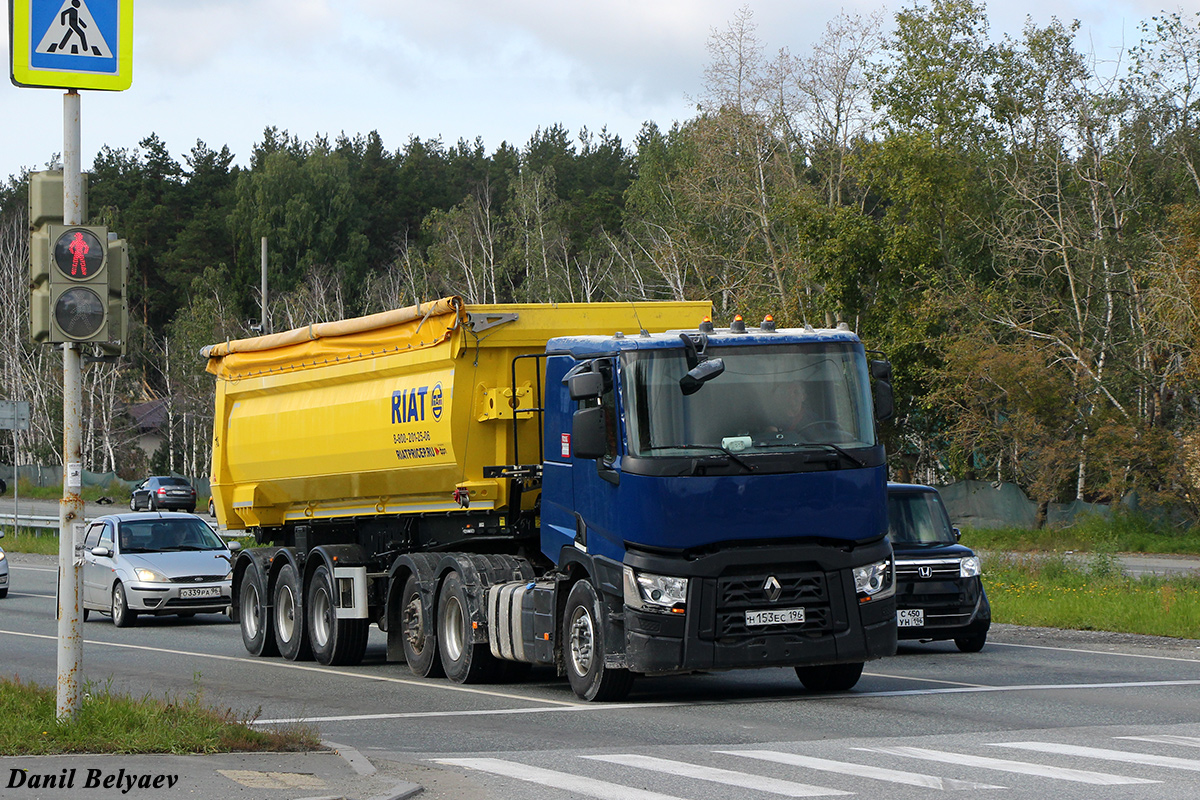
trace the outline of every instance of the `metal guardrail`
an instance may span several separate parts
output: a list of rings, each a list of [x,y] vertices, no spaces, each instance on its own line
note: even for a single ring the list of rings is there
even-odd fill
[[[59,516],[45,516],[21,514],[18,521],[15,514],[0,512],[0,525],[13,526],[15,523],[21,527],[58,530],[59,526]]]

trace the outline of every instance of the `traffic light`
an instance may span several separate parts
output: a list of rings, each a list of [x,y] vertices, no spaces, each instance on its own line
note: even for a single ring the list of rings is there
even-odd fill
[[[105,227],[48,225],[47,230],[50,249],[50,342],[107,342],[109,338],[109,281],[113,268],[110,264],[108,232]]]
[[[127,330],[126,284],[128,268],[127,244],[101,226],[63,226],[62,201],[62,172],[31,172],[29,197],[31,285],[31,339],[45,343],[92,342],[100,344],[108,355],[123,353]],[[86,217],[87,185],[85,181],[81,197],[81,216]]]

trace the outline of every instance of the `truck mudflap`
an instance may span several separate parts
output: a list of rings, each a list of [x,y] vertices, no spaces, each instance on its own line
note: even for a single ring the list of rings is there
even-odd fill
[[[647,674],[776,666],[802,666],[862,662],[893,655],[897,644],[895,593],[862,602],[855,589],[852,568],[891,558],[890,544],[885,540],[849,549],[811,545],[719,551],[707,556],[686,560],[630,552],[626,566],[657,574],[690,578],[686,614],[669,614],[624,607],[626,662],[631,671]],[[761,612],[778,610],[783,621],[760,623]]]

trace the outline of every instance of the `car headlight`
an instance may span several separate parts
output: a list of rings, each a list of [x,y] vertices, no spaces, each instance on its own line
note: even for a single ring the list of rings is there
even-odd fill
[[[856,592],[860,603],[891,597],[895,592],[894,571],[892,561],[888,559],[863,566],[853,568],[853,572]]]
[[[964,578],[975,577],[981,575],[981,564],[978,556],[969,556],[961,559],[960,566],[960,577]]]
[[[4,552],[0,550],[0,561],[4,561],[6,557]]]
[[[624,601],[627,606],[637,609],[681,614],[685,614],[688,584],[688,579],[677,577],[638,572],[626,565],[623,570],[624,576]]]
[[[133,571],[137,579],[146,582],[167,582],[167,578],[157,571],[145,568],[138,568]]]

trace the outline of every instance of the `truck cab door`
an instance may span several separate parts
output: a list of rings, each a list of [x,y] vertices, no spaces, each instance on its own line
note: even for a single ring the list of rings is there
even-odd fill
[[[621,424],[619,375],[614,358],[593,360],[593,369],[603,382],[599,396],[581,400],[574,416],[572,438],[575,445],[573,460],[574,503],[576,514],[576,544],[592,555],[603,555],[622,562],[624,550],[618,515],[621,479],[620,462],[623,451],[623,428]]]

